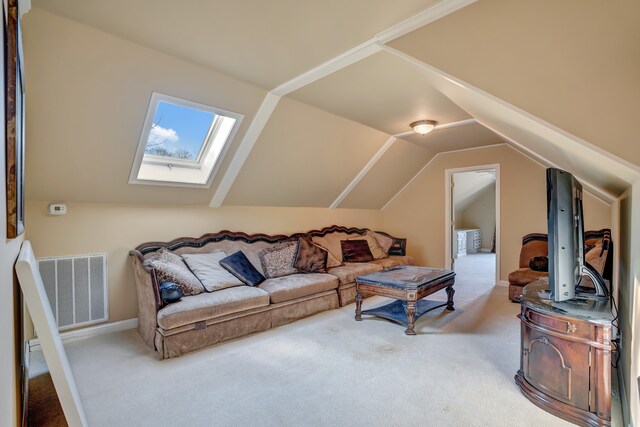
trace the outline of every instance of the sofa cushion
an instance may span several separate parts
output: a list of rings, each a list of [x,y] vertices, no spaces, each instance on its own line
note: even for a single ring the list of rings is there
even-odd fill
[[[328,233],[322,237],[318,236],[313,236],[312,239],[314,243],[318,244],[328,250],[331,255],[339,262],[343,262],[343,258],[341,246],[341,241],[347,239],[351,237],[360,236],[356,234],[350,234],[339,232],[331,232],[333,233]]]
[[[545,256],[536,256],[531,259],[529,265],[529,269],[530,267],[533,271],[540,272],[548,272],[548,258]]]
[[[328,269],[328,273],[337,277],[341,285],[345,285],[354,282],[356,277],[362,275],[383,270],[383,266],[373,263],[346,263],[342,266]]]
[[[258,287],[265,291],[270,295],[271,303],[273,304],[315,294],[338,288],[338,282],[337,278],[329,274],[317,273],[310,273],[306,274],[297,274],[268,279]]]
[[[299,243],[298,241],[288,241],[263,250],[260,255],[261,264],[266,278],[275,278],[298,273],[297,269],[294,266]]]
[[[410,256],[390,256],[384,258],[378,259],[370,262],[370,263],[380,265],[383,269],[387,269],[403,265],[414,265],[414,258]]]
[[[196,295],[205,291],[204,287],[197,277],[192,273],[181,258],[177,257],[179,261],[169,258],[161,258],[151,257],[144,261],[145,266],[155,269],[157,274],[158,284],[167,281],[172,282],[179,286],[185,296]]]
[[[363,239],[357,239],[353,240],[345,240],[341,241],[341,246],[343,254],[343,260],[346,262],[364,262],[373,261],[374,257],[370,249],[369,245],[367,241]]]
[[[326,267],[329,268],[335,267],[343,265],[343,263],[337,259],[324,247],[312,241],[313,245],[327,253],[327,256]]]
[[[190,269],[203,284],[207,291],[212,292],[231,287],[244,285],[241,281],[221,266],[219,262],[227,256],[224,252],[219,251],[208,253],[184,254],[181,256]]]
[[[385,255],[388,255],[390,249],[393,245],[396,242],[392,238],[382,234],[370,231],[369,231],[377,241],[379,245],[382,249],[384,251]]]
[[[194,296],[184,297],[179,301],[165,307],[158,311],[157,318],[159,326],[166,330],[234,313],[269,305],[269,294],[258,288],[247,286],[239,286],[210,293],[204,293]]]
[[[239,251],[221,260],[220,261],[220,265],[244,283],[250,286],[256,286],[265,280],[265,278],[253,265],[242,251]]]
[[[376,239],[371,231],[367,231],[365,235],[361,236],[357,236],[349,238],[348,240],[366,240],[370,251],[374,259],[379,259],[383,258],[387,256],[387,254],[382,248],[379,244],[377,239]],[[344,256],[344,248],[343,250],[343,258]]]
[[[299,239],[299,243],[294,266],[298,270],[307,273],[325,273],[327,265],[328,252],[317,245],[313,244],[310,237],[304,237]]]
[[[548,272],[542,272],[534,271],[529,268],[521,268],[509,274],[508,279],[510,284],[524,286],[543,277],[548,277]]]

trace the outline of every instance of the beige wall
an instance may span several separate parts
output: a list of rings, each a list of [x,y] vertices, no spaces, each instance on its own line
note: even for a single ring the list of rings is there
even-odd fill
[[[327,226],[333,224],[382,229],[382,212],[375,210],[359,210],[311,208],[224,207],[217,209],[201,207],[148,206],[69,203],[67,216],[48,216],[45,202],[27,202],[27,220],[29,227],[27,238],[31,240],[37,257],[76,255],[95,253],[108,253],[109,302],[110,322],[137,317],[137,301],[127,252],[139,244],[151,241],[165,241],[184,236],[197,236],[226,229],[251,233],[286,234]]]
[[[482,248],[489,250],[492,246],[493,235],[496,224],[495,198],[496,194],[495,189],[495,184],[482,190],[482,194],[461,212],[457,228],[479,228],[481,231]]]
[[[105,203],[208,205],[219,182],[256,111],[266,94],[265,90],[203,67],[34,8],[23,19],[27,98],[27,132],[30,148],[27,152],[27,196],[28,200]],[[186,188],[127,184],[151,95],[153,91],[240,113],[246,116],[210,188]]]
[[[445,266],[445,193],[445,169],[494,164],[500,164],[500,189],[501,207],[500,211],[501,231],[500,278],[505,281],[510,272],[517,268],[522,236],[534,232],[546,232],[546,187],[545,168],[511,148],[504,145],[495,147],[440,155],[425,169],[416,178],[384,211],[384,229],[392,234],[408,238],[408,252],[416,257],[419,264],[437,267]],[[611,226],[611,207],[606,204],[586,193],[584,199],[586,229],[599,229]]]

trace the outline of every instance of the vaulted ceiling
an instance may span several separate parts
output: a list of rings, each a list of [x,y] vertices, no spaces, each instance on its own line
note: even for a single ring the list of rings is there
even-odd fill
[[[232,2],[187,0],[180,2],[157,1],[33,0],[34,8],[23,18],[27,75],[28,136],[38,148],[26,154],[30,176],[26,186],[28,199],[103,202],[208,204],[217,199],[226,205],[303,206],[381,209],[437,153],[507,142],[538,161],[570,170],[604,198],[613,198],[640,177],[640,144],[635,143],[631,116],[640,109],[640,32],[630,16],[639,11],[637,1],[622,0],[606,7],[598,0],[537,1],[511,2],[504,0],[423,0],[326,2],[258,1]],[[246,116],[210,189],[194,189],[132,185],[127,180],[150,95],[153,90],[242,113]],[[425,137],[411,132],[408,123],[423,118],[437,120],[441,126]],[[89,163],[81,154],[96,153],[100,157]],[[52,173],[51,164],[62,166]]]

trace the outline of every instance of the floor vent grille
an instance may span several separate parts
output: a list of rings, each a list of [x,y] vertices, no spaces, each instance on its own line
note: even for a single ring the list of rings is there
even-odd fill
[[[38,259],[39,268],[51,308],[60,330],[107,321],[108,317],[107,254],[94,254],[68,257],[55,257]]]

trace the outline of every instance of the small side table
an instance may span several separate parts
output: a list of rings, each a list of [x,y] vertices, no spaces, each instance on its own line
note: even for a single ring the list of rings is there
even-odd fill
[[[356,308],[355,317],[356,321],[362,321],[362,314],[374,315],[406,326],[405,334],[410,335],[416,335],[414,324],[421,316],[430,311],[445,306],[448,311],[454,311],[453,296],[455,292],[453,288],[455,280],[455,273],[449,270],[412,266],[400,266],[394,268],[357,277],[356,282]],[[393,302],[377,308],[362,311],[363,294],[384,296],[397,299]],[[444,288],[447,294],[447,302],[442,302],[421,299],[427,296]]]

